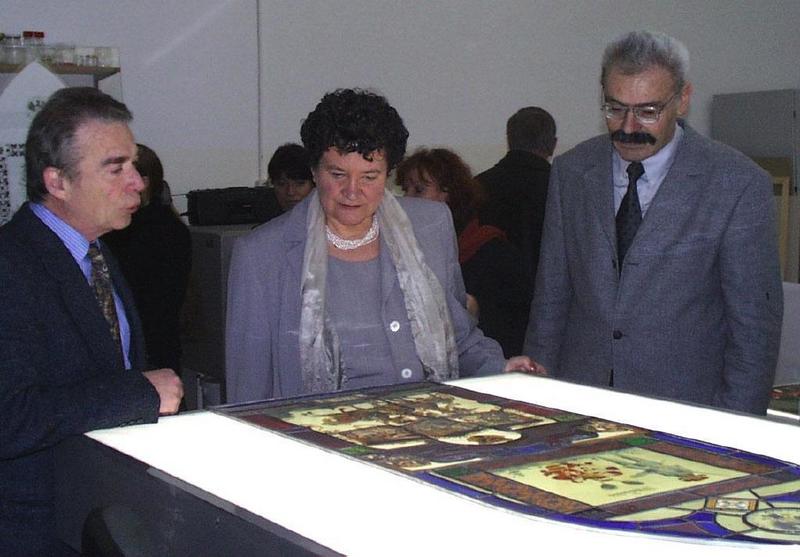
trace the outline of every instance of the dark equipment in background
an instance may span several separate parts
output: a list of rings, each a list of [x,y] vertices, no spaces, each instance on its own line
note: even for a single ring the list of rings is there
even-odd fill
[[[262,223],[281,213],[279,205],[271,188],[261,187],[229,187],[229,188],[194,190],[187,193],[187,216],[190,224],[196,226]]]

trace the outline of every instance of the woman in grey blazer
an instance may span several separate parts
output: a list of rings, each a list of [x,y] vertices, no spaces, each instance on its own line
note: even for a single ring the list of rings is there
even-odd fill
[[[301,137],[310,157],[317,190],[289,212],[240,239],[233,250],[229,276],[226,342],[227,396],[229,402],[277,398],[423,380],[441,381],[462,376],[491,374],[513,369],[543,371],[526,356],[505,360],[497,343],[483,335],[465,309],[465,292],[458,265],[452,219],[445,205],[421,200],[397,199],[384,191],[388,174],[404,156],[408,133],[396,110],[380,95],[347,88],[327,94],[301,126]]]

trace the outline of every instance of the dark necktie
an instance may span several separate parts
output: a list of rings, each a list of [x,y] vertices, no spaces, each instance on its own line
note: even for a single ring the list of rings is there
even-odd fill
[[[623,259],[633,241],[642,219],[641,210],[637,190],[637,181],[644,173],[644,169],[641,162],[632,162],[627,168],[627,172],[629,179],[628,188],[617,213],[616,218],[616,225],[618,248],[619,269],[621,273]]]
[[[100,249],[96,242],[91,243],[87,254],[90,259],[92,268],[91,273],[91,277],[93,289],[103,314],[108,323],[110,332],[117,346],[121,352],[120,329],[113,296],[113,286],[108,267]]]

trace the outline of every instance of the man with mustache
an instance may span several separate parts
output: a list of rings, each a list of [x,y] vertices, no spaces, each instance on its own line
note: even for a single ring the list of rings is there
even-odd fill
[[[56,540],[53,502],[55,494],[55,449],[62,440],[94,429],[156,421],[160,415],[176,412],[184,391],[180,380],[171,369],[146,370],[144,340],[133,297],[112,257],[98,236],[127,226],[139,205],[143,182],[134,165],[138,150],[128,125],[132,115],[123,104],[92,87],[63,88],[52,95],[31,122],[25,148],[27,201],[0,231],[0,556],[43,556],[69,554],[69,550]]]
[[[774,203],[770,176],[739,152],[699,135],[681,119],[688,112],[692,86],[687,80],[688,52],[676,39],[657,33],[632,31],[607,45],[602,64],[603,113],[610,133],[582,143],[554,161],[551,174],[539,268],[524,352],[545,366],[552,377],[757,414],[765,413],[776,365],[782,317],[782,287],[779,270]]]

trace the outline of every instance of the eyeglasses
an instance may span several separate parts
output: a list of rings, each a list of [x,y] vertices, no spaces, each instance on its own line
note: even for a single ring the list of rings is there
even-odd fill
[[[621,104],[616,102],[605,102],[600,106],[606,119],[619,121],[625,119],[629,111],[632,112],[634,117],[639,123],[647,125],[654,124],[659,120],[662,113],[670,103],[679,96],[680,91],[676,91],[667,101],[659,104],[630,106]]]

